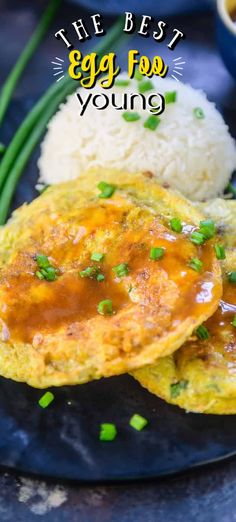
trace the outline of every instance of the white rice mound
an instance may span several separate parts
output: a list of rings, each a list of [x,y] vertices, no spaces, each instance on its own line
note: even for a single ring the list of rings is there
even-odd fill
[[[134,122],[126,122],[122,116],[123,111],[118,111],[110,106],[104,110],[97,110],[90,104],[82,117],[80,113],[80,105],[75,94],[71,95],[50,121],[47,132],[41,147],[41,156],[39,160],[40,182],[47,184],[54,184],[76,178],[84,171],[94,167],[122,169],[132,172],[141,171],[151,171],[160,183],[178,190],[187,197],[193,200],[209,199],[221,195],[236,167],[236,149],[235,144],[221,115],[213,104],[208,101],[204,93],[174,80],[157,78],[152,80],[155,86],[154,92],[177,91],[177,101],[166,105],[164,113],[160,116],[161,122],[155,131],[144,128],[143,123],[150,113],[141,109],[138,103],[135,108],[141,115],[141,119]],[[113,87],[112,91],[120,98],[123,92],[138,92],[138,82],[133,79],[128,87]],[[101,92],[109,94],[109,90],[101,90],[97,87],[93,90],[79,90],[85,97],[91,92]],[[204,113],[204,119],[197,119],[192,110],[199,106]]]

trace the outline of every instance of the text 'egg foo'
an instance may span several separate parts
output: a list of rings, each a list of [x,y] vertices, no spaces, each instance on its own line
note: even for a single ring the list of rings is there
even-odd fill
[[[153,362],[158,357],[167,355],[178,349],[194,330],[216,310],[222,291],[220,266],[215,256],[212,239],[198,246],[189,240],[191,232],[197,228],[203,216],[181,196],[167,191],[143,175],[112,171],[93,171],[77,180],[52,187],[32,203],[19,209],[0,233],[0,294],[1,310],[0,375],[41,387],[52,385],[77,384],[102,377],[123,373]],[[102,181],[115,186],[111,197],[102,197],[97,184]],[[177,216],[183,222],[183,232],[174,232],[169,225],[170,219]],[[201,270],[193,270],[190,261],[196,257],[202,265]],[[50,280],[44,277],[45,270],[56,277]],[[40,267],[39,259],[48,264],[46,268]]]

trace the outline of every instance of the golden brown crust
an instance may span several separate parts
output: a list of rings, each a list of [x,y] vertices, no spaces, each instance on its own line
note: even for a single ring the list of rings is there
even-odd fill
[[[170,356],[159,359],[156,364],[135,371],[133,375],[139,382],[151,392],[164,399],[169,403],[177,405],[187,410],[200,413],[223,414],[236,414],[236,329],[232,324],[236,311],[236,285],[228,281],[228,274],[232,271],[236,271],[236,241],[233,235],[230,216],[234,222],[236,214],[236,201],[229,202],[216,200],[210,204],[213,213],[207,212],[210,217],[214,217],[215,221],[221,226],[224,233],[221,238],[221,242],[228,246],[226,259],[223,263],[224,279],[224,289],[221,304],[217,311],[205,324],[211,334],[208,340],[200,340],[195,336],[184,344],[180,349]],[[222,213],[227,216],[227,222],[222,221]],[[208,203],[200,205],[210,207]]]
[[[197,211],[181,196],[167,191],[142,175],[108,171],[90,171],[77,180],[50,188],[40,197],[31,204],[16,211],[10,221],[0,232],[0,302],[5,304],[1,308],[2,340],[0,344],[0,375],[26,382],[35,387],[46,387],[52,385],[76,384],[129,371],[154,361],[157,357],[167,355],[177,349],[191,334],[194,329],[215,311],[222,291],[220,267],[215,257],[211,241],[199,248],[189,241],[189,232],[198,225],[202,215]],[[40,252],[49,257],[51,264],[59,270],[57,281],[50,282],[38,279],[35,275],[37,268],[35,257]],[[96,265],[106,277],[102,283],[93,278],[81,278],[79,273],[90,265],[92,252],[104,252],[104,260]],[[100,199],[97,185],[100,180],[117,184],[117,190],[110,199]],[[98,303],[105,299],[111,299],[115,313],[110,316],[100,315],[97,310]],[[169,218],[179,216],[186,225],[181,235],[170,231]],[[164,247],[164,257],[157,261],[149,260],[150,248],[154,247]],[[199,257],[203,262],[203,270],[199,273],[187,266],[191,257]],[[130,272],[124,277],[118,278],[112,268],[121,263],[127,263]]]

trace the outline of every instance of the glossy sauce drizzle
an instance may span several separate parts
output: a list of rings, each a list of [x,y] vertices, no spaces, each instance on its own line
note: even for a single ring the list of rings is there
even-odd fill
[[[221,296],[221,283],[213,277],[212,268],[214,253],[211,242],[207,242],[204,246],[197,247],[191,243],[185,234],[175,234],[163,225],[162,220],[154,217],[149,211],[142,209],[131,219],[132,204],[122,204],[121,197],[116,201],[115,196],[112,201],[102,202],[81,211],[76,223],[78,229],[84,233],[75,242],[76,226],[74,235],[69,233],[61,248],[54,236],[50,251],[44,251],[44,246],[40,247],[40,252],[53,257],[55,266],[61,270],[61,274],[56,281],[50,282],[38,280],[35,274],[37,267],[34,257],[35,252],[25,260],[20,254],[16,264],[17,268],[8,265],[3,273],[0,285],[0,302],[4,303],[1,313],[1,319],[9,331],[10,340],[15,339],[25,342],[31,342],[36,333],[52,333],[75,322],[82,322],[99,316],[97,308],[99,302],[106,299],[112,300],[114,312],[118,314],[124,308],[131,307],[131,317],[135,317],[135,307],[148,307],[148,314],[158,321],[160,309],[165,320],[163,328],[175,329],[177,323],[189,316],[207,311]],[[94,263],[90,261],[91,252],[105,252],[105,260],[101,263],[95,264],[105,276],[105,280],[101,282],[87,277],[81,279],[79,272]],[[128,262],[130,272],[127,278],[121,279],[116,277],[112,268],[121,262]],[[165,250],[165,256],[158,261],[150,261],[149,256],[151,246],[162,246]],[[203,262],[204,268],[200,274],[189,268],[188,264],[190,257],[199,257]],[[128,289],[134,285],[139,293],[138,303],[132,301],[132,293]]]

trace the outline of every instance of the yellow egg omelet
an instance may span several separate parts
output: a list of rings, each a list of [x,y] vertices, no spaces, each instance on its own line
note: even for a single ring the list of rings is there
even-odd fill
[[[161,358],[153,365],[142,368],[134,372],[133,376],[145,387],[150,391],[168,402],[179,406],[189,411],[201,413],[226,414],[236,414],[236,278],[236,238],[235,234],[236,218],[236,201],[228,201],[216,199],[200,205],[202,210],[209,216],[213,217],[219,228],[221,244],[226,245],[226,259],[222,261],[223,269],[223,295],[217,311],[204,325],[205,331],[200,339],[195,334],[177,351],[168,357]]]
[[[39,198],[17,210],[6,226],[0,230],[0,375],[41,388],[52,385],[77,384],[91,380],[123,373],[153,362],[160,356],[168,355],[179,348],[198,326],[215,312],[222,293],[222,285],[220,265],[215,256],[212,239],[201,245],[194,244],[189,237],[196,230],[203,215],[179,195],[165,190],[146,175],[101,170],[87,173],[76,180],[48,188]],[[180,218],[184,228],[178,233],[171,229],[169,220],[174,217]],[[198,259],[202,268],[195,271],[192,259]]]

